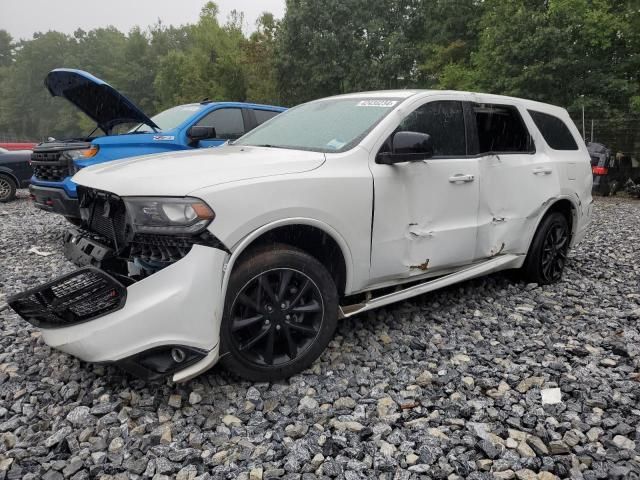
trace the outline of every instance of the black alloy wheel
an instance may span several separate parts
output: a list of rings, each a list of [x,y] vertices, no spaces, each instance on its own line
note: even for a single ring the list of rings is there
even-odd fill
[[[535,234],[522,269],[526,281],[537,283],[541,285],[555,283],[561,279],[566,262],[571,239],[571,233],[567,219],[562,213],[554,212],[543,218]]]
[[[569,239],[569,233],[566,224],[555,224],[547,231],[543,246],[541,262],[543,277],[550,283],[557,282],[561,277],[566,261],[568,251]]]
[[[295,360],[301,354],[308,349],[318,335],[323,317],[323,304],[321,292],[315,283],[303,272],[291,269],[281,268],[264,272],[250,280],[237,295],[231,310],[232,334],[234,346],[255,364],[261,366],[279,366]]]
[[[228,288],[224,319],[221,327],[222,361],[230,371],[250,380],[261,381],[286,378],[308,367],[324,350],[333,335],[337,321],[338,305],[336,287],[327,269],[313,257],[302,251],[286,245],[277,245],[253,252],[233,271]]]

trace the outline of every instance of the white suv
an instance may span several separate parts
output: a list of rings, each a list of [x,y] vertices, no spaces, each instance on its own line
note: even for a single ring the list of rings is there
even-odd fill
[[[462,92],[402,90],[350,94],[313,101],[283,113],[233,143],[213,150],[155,155],[85,168],[73,178],[78,183],[83,226],[66,234],[66,256],[85,268],[11,298],[9,303],[23,318],[40,327],[47,344],[90,362],[113,362],[143,377],[172,376],[175,381],[190,379],[220,361],[236,374],[252,380],[265,381],[287,377],[309,366],[325,350],[339,319],[498,270],[519,269],[528,281],[543,284],[560,280],[569,247],[583,238],[592,210],[590,159],[583,141],[565,109],[522,99]]]

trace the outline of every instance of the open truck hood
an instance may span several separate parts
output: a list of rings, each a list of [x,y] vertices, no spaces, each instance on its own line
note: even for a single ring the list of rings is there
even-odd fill
[[[94,120],[103,131],[108,134],[117,124],[132,123],[142,123],[154,128],[158,128],[154,122],[132,102],[104,81],[84,71],[71,69],[55,69],[48,74],[45,79],[45,85],[51,95],[65,98]]]

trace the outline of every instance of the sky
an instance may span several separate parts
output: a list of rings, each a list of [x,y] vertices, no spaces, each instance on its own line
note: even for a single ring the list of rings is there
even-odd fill
[[[159,19],[166,25],[178,25],[195,22],[206,0],[43,0],[0,0],[0,29],[6,30],[16,39],[30,39],[33,33],[54,30],[72,34],[78,27],[86,31],[97,27],[114,26],[120,30],[126,32],[136,25],[146,27],[155,23]],[[283,18],[285,7],[285,0],[215,0],[220,10],[219,20],[224,23],[229,13],[234,9],[244,12],[246,33],[254,31],[255,21],[262,12],[268,11],[278,18]]]

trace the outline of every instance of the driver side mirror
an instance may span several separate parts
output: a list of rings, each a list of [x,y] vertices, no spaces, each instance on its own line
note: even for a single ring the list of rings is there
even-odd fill
[[[382,152],[377,155],[375,163],[391,165],[397,163],[415,161],[419,161],[431,158],[433,155],[433,146],[431,136],[424,133],[409,131],[401,131],[394,134],[391,140],[391,152]]]
[[[214,127],[204,126],[193,126],[188,130],[187,135],[192,142],[196,142],[202,140],[211,139],[216,138],[216,130]]]

